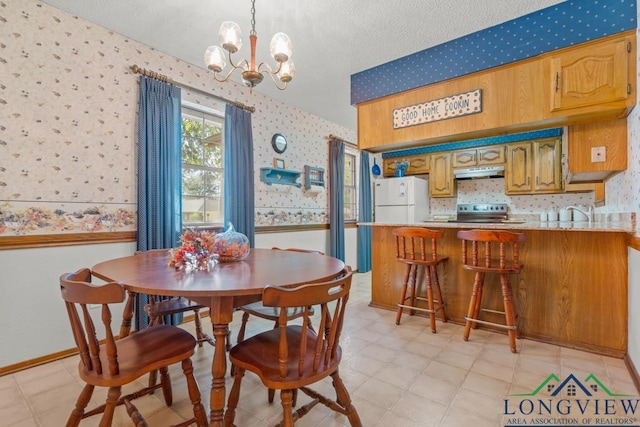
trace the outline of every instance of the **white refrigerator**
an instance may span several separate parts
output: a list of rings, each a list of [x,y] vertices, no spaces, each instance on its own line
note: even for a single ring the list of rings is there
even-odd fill
[[[375,222],[397,223],[400,224],[421,222],[429,219],[429,201],[428,180],[413,176],[390,178],[376,180],[374,186]]]

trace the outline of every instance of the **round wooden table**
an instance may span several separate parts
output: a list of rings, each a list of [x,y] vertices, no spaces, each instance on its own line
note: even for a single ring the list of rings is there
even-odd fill
[[[267,249],[252,249],[248,257],[241,262],[219,263],[209,271],[197,271],[188,273],[167,266],[169,251],[151,251],[135,255],[109,260],[93,266],[92,273],[101,280],[120,282],[131,292],[186,297],[209,307],[214,336],[216,343],[212,365],[212,384],[210,400],[211,416],[211,426],[222,426],[226,394],[225,389],[226,360],[225,341],[235,308],[261,299],[262,290],[266,285],[293,286],[305,283],[329,280],[339,274],[345,266],[344,262],[333,257],[315,254]]]

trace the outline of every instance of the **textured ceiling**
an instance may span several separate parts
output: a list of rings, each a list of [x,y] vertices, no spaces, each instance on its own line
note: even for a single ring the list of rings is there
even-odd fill
[[[350,76],[355,73],[561,2],[562,0],[376,0],[363,1],[347,0],[258,0],[256,6],[256,31],[258,35],[257,61],[270,60],[268,45],[273,34],[280,31],[287,33],[292,40],[294,52],[292,57],[296,66],[296,76],[285,91],[278,91],[268,79],[253,89],[350,129],[356,130],[356,108],[350,105]],[[249,0],[45,0],[46,3],[114,31],[139,42],[203,68],[203,52],[209,45],[218,44],[217,30],[224,20],[237,21],[243,32],[243,47],[239,54],[248,57],[251,4]]]

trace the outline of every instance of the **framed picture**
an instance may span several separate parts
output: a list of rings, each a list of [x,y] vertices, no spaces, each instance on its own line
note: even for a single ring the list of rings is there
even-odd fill
[[[283,169],[285,168],[285,164],[284,159],[276,158],[275,157],[273,163],[275,168]]]

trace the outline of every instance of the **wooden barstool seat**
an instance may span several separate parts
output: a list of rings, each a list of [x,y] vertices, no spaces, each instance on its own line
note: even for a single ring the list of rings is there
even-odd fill
[[[401,296],[397,306],[396,324],[399,326],[404,307],[410,309],[410,315],[414,315],[416,310],[429,313],[432,333],[436,333],[436,327],[435,314],[440,310],[443,323],[447,321],[445,307],[439,282],[437,269],[438,265],[448,260],[448,257],[439,257],[437,253],[437,240],[444,234],[440,231],[417,227],[401,227],[393,230],[396,242],[396,260],[407,265]],[[417,279],[419,266],[423,266],[426,285],[426,294],[419,295]],[[423,301],[427,302],[427,308],[418,306],[416,301]],[[407,291],[411,285],[411,293],[407,296]],[[434,299],[434,289],[436,295]]]
[[[507,329],[511,351],[517,353],[516,338],[519,334],[517,323],[517,314],[510,282],[510,275],[519,273],[523,266],[519,259],[519,245],[526,241],[526,234],[499,230],[466,230],[457,232],[457,237],[462,240],[462,262],[464,268],[475,272],[472,294],[467,314],[465,320],[464,340],[468,341],[471,327],[477,328],[478,324],[484,324]],[[482,308],[482,302],[484,279],[487,274],[499,274],[502,291],[504,311],[491,310]],[[481,311],[504,315],[506,322],[502,324],[480,319]],[[497,253],[498,259],[492,258]]]

